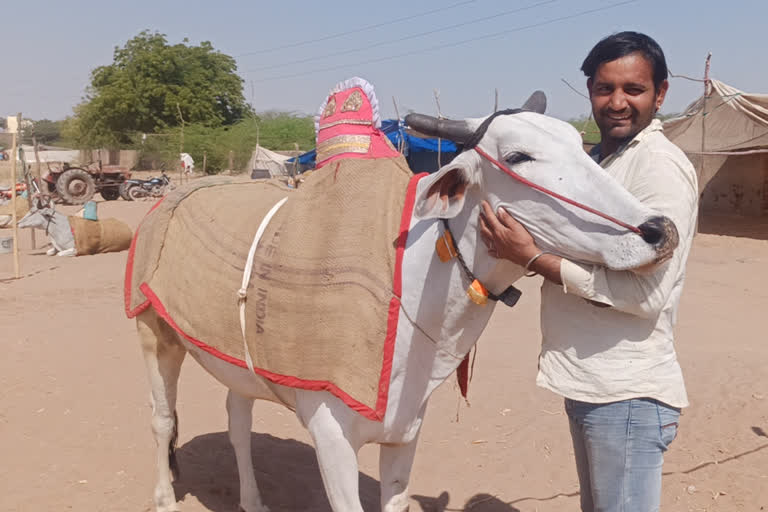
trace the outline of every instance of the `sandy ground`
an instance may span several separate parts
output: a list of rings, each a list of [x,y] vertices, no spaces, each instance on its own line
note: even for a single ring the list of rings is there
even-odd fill
[[[0,439],[0,511],[150,511],[154,476],[154,443],[149,424],[148,386],[133,324],[123,313],[123,274],[127,253],[71,258],[47,257],[40,232],[38,250],[29,250],[29,231],[22,232],[22,279],[13,281],[11,255],[0,255]],[[693,405],[683,413],[680,434],[666,457],[662,511],[768,511],[768,272],[768,225],[731,217],[705,223],[695,244],[679,318],[677,345]],[[471,408],[461,402],[453,381],[441,387],[431,400],[411,480],[412,511],[528,512],[578,511],[578,488],[562,400],[534,386],[538,345],[538,279],[523,282],[524,298],[515,309],[499,307],[480,341],[474,379],[470,388]],[[181,479],[174,485],[183,511],[236,511],[238,487],[233,453],[227,441],[223,388],[187,357],[182,373],[179,398]],[[257,403],[254,412],[253,459],[265,503],[275,511],[329,511],[309,438],[289,411],[268,403]],[[378,510],[378,452],[373,445],[361,450],[360,486],[366,510]],[[99,216],[121,218],[135,227],[152,203],[115,201],[99,203]],[[750,237],[720,236],[716,232],[741,233]]]

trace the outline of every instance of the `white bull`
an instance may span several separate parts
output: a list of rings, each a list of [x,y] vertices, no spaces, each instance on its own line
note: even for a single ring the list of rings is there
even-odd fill
[[[435,245],[442,232],[440,219],[449,219],[454,238],[469,268],[493,293],[500,293],[523,275],[523,269],[507,261],[492,258],[479,240],[478,221],[481,200],[488,200],[494,209],[503,207],[530,230],[540,247],[579,261],[591,262],[617,269],[632,269],[651,264],[668,256],[677,243],[673,223],[654,214],[617,183],[584,153],[580,136],[569,124],[532,112],[498,116],[489,126],[478,146],[488,154],[534,182],[641,228],[643,237],[585,211],[555,199],[518,182],[489,163],[475,151],[466,151],[434,174],[420,180],[402,266],[403,288],[386,411],[382,422],[366,419],[328,392],[286,388],[267,381],[252,372],[220,360],[183,339],[150,308],[136,318],[151,385],[153,405],[152,426],[157,444],[158,481],[153,495],[158,512],[178,511],[170,476],[176,432],[176,403],[177,381],[186,352],[229,389],[226,404],[229,417],[229,437],[235,451],[240,481],[240,508],[246,512],[266,511],[258,490],[251,459],[252,404],[255,399],[277,399],[293,409],[313,438],[324,485],[332,508],[335,512],[360,512],[357,452],[364,443],[380,443],[381,508],[386,512],[401,512],[408,509],[408,483],[417,440],[430,394],[451,375],[481,335],[494,308],[477,306],[466,297],[467,280],[456,260],[442,264],[435,254]],[[408,124],[420,131],[464,141],[483,119],[469,120],[446,127],[446,123],[412,116]],[[543,113],[544,95],[536,95],[526,104],[528,108]]]
[[[48,202],[37,198],[36,203],[22,219],[18,223],[18,228],[35,228],[44,230],[50,241],[52,246],[46,253],[50,256],[54,255],[63,256],[76,256],[75,240],[67,216],[55,210],[53,206]]]

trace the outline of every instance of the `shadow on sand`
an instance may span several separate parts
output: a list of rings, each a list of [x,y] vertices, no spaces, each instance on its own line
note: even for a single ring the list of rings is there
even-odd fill
[[[325,493],[314,450],[311,445],[292,439],[282,439],[266,434],[252,433],[252,460],[263,501],[273,512],[296,511],[331,512]],[[178,500],[184,501],[186,497],[193,496],[208,509],[215,512],[232,512],[238,510],[239,494],[239,484],[234,453],[225,432],[200,435],[178,448],[177,453],[181,476],[173,485]],[[475,512],[520,512],[516,508],[488,494],[479,493],[474,496],[461,508],[447,507],[450,500],[448,492],[442,492],[438,497],[414,495],[410,497],[420,505],[421,512],[470,511]],[[367,511],[380,512],[380,496],[379,481],[360,472],[359,488],[363,508]]]

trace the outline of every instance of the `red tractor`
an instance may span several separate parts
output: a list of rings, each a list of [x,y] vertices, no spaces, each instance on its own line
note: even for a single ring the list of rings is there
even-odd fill
[[[130,172],[117,166],[102,166],[101,161],[85,166],[72,166],[65,162],[61,168],[49,168],[49,172],[42,178],[46,183],[50,194],[69,204],[83,204],[90,200],[96,192],[100,193],[105,200],[117,200],[120,196],[119,188],[121,184],[131,176]]]

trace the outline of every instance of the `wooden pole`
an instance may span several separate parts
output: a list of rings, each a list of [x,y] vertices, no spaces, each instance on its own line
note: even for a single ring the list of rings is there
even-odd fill
[[[233,172],[234,162],[234,154],[233,150],[230,150],[229,153],[228,158],[229,156],[229,170],[231,174]]]
[[[12,137],[12,154],[11,177],[11,187],[12,197],[11,201],[12,217],[13,256],[14,270],[14,276],[16,279],[20,278],[19,247],[17,208],[16,183],[17,179],[16,170],[18,155],[18,136],[21,129],[21,113],[17,113],[17,127]]]
[[[498,111],[498,88],[495,88],[495,94],[494,107],[493,111],[494,113]]]
[[[709,52],[705,61],[704,84],[704,93],[702,99],[702,126],[701,130],[702,134],[701,138],[700,159],[700,168],[699,179],[703,179],[705,168],[705,160],[706,156],[704,155],[706,143],[706,117],[708,113],[707,110],[707,98],[710,93],[710,81],[709,76],[710,70],[711,52]],[[703,193],[699,193],[699,199],[697,225],[695,233],[698,233],[703,217]]]
[[[395,97],[393,96],[392,95],[392,99],[398,123],[398,131],[400,128],[400,123],[401,121]],[[403,154],[404,144],[404,140],[402,136],[402,134],[401,133],[399,138],[398,149],[399,153]]]
[[[203,158],[203,175],[207,174],[206,173],[207,159],[207,151],[204,151]]]
[[[298,143],[294,142],[294,146],[296,154],[295,159],[294,157],[293,176],[295,180],[297,175],[298,177],[298,171],[299,159],[298,157],[300,153],[299,147]]]
[[[176,105],[179,118],[181,122],[180,142],[179,153],[180,181],[179,179],[180,186],[183,182],[184,176],[184,164],[181,159],[181,155],[184,151],[184,127],[185,123],[180,107],[179,103],[177,101]]]
[[[437,107],[438,119],[442,119],[441,109],[439,101],[439,91],[436,89],[433,90]],[[438,169],[442,167],[441,156],[441,138],[438,137],[438,152],[437,159]]]
[[[31,210],[33,206],[33,198],[32,200],[33,190],[32,181],[29,170],[26,163],[26,156],[21,147],[19,152],[21,157],[20,159],[22,168],[24,182],[26,186],[28,208]],[[31,249],[36,249],[36,237],[35,228],[30,228]]]
[[[33,142],[35,158],[35,174],[34,178],[37,180],[38,186],[42,187],[41,180],[41,166],[39,156],[39,148],[38,143],[36,139],[36,136],[33,131]]]

